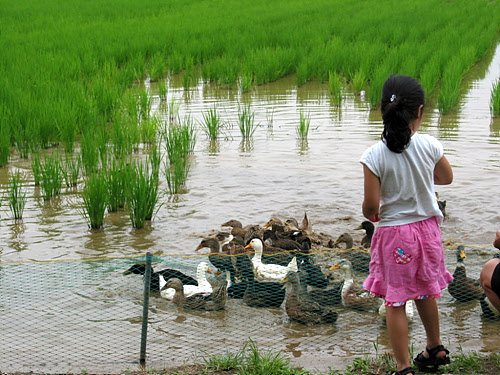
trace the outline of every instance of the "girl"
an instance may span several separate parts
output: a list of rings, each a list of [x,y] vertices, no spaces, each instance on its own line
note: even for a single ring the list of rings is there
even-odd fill
[[[442,145],[433,136],[417,133],[422,121],[424,102],[424,91],[416,80],[408,76],[393,75],[384,83],[382,91],[381,109],[384,127],[380,141],[367,149],[360,160],[364,171],[364,188],[363,215],[371,221],[379,223],[372,240],[371,250],[370,273],[363,285],[371,293],[385,299],[387,310],[386,317],[389,337],[397,363],[397,368],[391,375],[416,374],[410,363],[408,345],[408,326],[405,310],[405,302],[413,298],[426,332],[427,346],[412,362],[421,369],[432,368],[449,363],[448,351],[441,343],[438,310],[436,299],[441,297],[441,291],[453,278],[445,267],[440,228],[443,216],[438,206],[433,184],[443,185],[452,183],[453,177],[452,169],[444,154]]]

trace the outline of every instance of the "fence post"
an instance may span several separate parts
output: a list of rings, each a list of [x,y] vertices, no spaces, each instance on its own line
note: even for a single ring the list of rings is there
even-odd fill
[[[146,255],[146,271],[144,277],[144,294],[143,303],[142,326],[141,336],[140,359],[140,366],[144,368],[146,361],[146,354],[147,334],[148,322],[149,300],[150,295],[151,273],[152,269],[151,265],[152,257],[151,253],[147,252]]]

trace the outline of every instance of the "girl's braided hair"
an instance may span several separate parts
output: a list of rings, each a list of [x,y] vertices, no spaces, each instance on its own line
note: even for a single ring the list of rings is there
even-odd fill
[[[420,105],[424,105],[425,99],[425,94],[423,89],[419,82],[411,77],[403,75],[391,75],[384,84],[382,90],[381,109],[384,126],[381,138],[390,150],[397,153],[401,153],[410,143],[412,131],[410,127],[410,122],[418,117],[418,110]]]

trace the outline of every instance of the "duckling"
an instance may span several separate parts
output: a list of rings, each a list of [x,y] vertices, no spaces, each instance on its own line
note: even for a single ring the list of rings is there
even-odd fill
[[[251,307],[279,307],[282,303],[285,297],[285,290],[282,283],[276,282],[259,282],[255,280],[255,277],[252,263],[246,254],[241,254],[236,256],[236,268],[238,273],[246,284],[247,286],[243,296],[243,300],[245,304]]]
[[[364,229],[365,231],[365,235],[362,239],[361,242],[361,246],[367,249],[369,249],[371,245],[371,241],[375,230],[375,226],[374,225],[371,221],[365,220],[359,226],[355,228],[355,230],[359,230]]]
[[[209,311],[224,310],[227,298],[227,280],[226,271],[215,274],[214,284],[212,288],[212,293],[208,294],[199,293],[186,297],[184,293],[184,288],[181,281],[176,278],[170,279],[167,283],[167,288],[171,288],[175,290],[175,293],[173,297],[173,302],[176,307],[188,310],[204,310]]]
[[[334,310],[323,306],[310,298],[300,284],[300,272],[288,272],[282,282],[291,284],[291,288],[286,292],[285,309],[286,313],[290,320],[306,325],[319,324],[332,324],[336,322],[339,314]]]
[[[196,274],[196,279],[199,285],[183,285],[183,292],[186,297],[196,294],[200,293],[204,294],[208,294],[212,293],[212,288],[211,284],[206,280],[205,272],[212,273],[208,266],[207,262],[202,261],[198,264]],[[171,300],[174,298],[175,292],[174,288],[168,288],[168,282],[165,288],[160,291],[161,297]]]
[[[337,239],[333,245],[334,247],[341,243],[345,243],[346,247],[344,252],[343,250],[340,256],[347,259],[351,262],[353,269],[362,272],[369,272],[369,265],[371,258],[370,253],[366,249],[362,248],[354,248],[352,236],[348,233],[342,233]]]
[[[230,255],[220,252],[221,248],[220,244],[218,240],[214,238],[204,238],[195,250],[196,251],[206,247],[210,249],[210,253],[208,256],[209,260],[215,268],[221,271],[228,271],[230,274],[232,284],[235,283],[235,270],[232,263]],[[225,239],[230,241],[232,239],[232,235],[230,235]]]
[[[164,287],[168,280],[172,278],[176,278],[180,279],[183,284],[188,285],[198,285],[198,281],[192,277],[185,274],[180,271],[173,269],[164,269],[160,271],[154,271],[151,266],[151,276],[150,291],[160,291]],[[133,265],[123,273],[124,275],[133,274],[138,274],[145,275],[146,271],[146,264],[138,263]]]
[[[262,262],[263,244],[261,240],[257,238],[253,238],[250,242],[245,248],[247,249],[251,247],[254,249],[255,253],[251,260],[254,267],[255,277],[258,281],[281,281],[285,277],[287,272],[292,271],[298,271],[297,261],[295,256],[286,267],[278,264],[270,263],[267,264]]]
[[[354,280],[351,271],[352,266],[350,260],[344,259],[330,268],[330,271],[341,269],[344,273],[344,281],[341,293],[341,300],[344,307],[360,311],[378,312],[381,303],[380,299],[361,289],[357,291],[354,288]]]
[[[464,261],[466,257],[465,249],[463,245],[459,245],[456,252],[457,258],[457,265],[453,274],[454,280],[448,284],[448,292],[459,302],[466,302],[474,300],[480,300],[484,292],[480,284],[480,280],[467,277]]]

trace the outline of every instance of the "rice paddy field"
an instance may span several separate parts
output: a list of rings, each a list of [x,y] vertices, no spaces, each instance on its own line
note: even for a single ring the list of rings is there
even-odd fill
[[[0,326],[7,327],[0,342],[0,371],[114,371],[137,366],[142,306],[141,276],[124,276],[122,271],[149,252],[156,256],[155,268],[172,266],[194,275],[197,263],[207,257],[194,251],[202,238],[220,232],[222,223],[235,218],[244,224],[264,224],[272,217],[301,219],[307,211],[314,230],[335,238],[348,231],[358,244],[363,234],[353,229],[361,223],[362,169],[358,161],[364,149],[379,140],[382,128],[378,106],[381,85],[390,74],[409,74],[420,80],[428,96],[421,131],[438,137],[456,173],[453,185],[438,187],[439,198],[446,201],[447,216],[442,227],[448,269],[455,270],[457,244],[466,245],[468,274],[476,278],[483,263],[497,252],[491,245],[499,225],[500,125],[498,110],[500,3],[496,1],[347,1],[260,1],[118,0],[61,2],[55,0],[0,2]],[[257,310],[231,300],[227,311],[214,314],[180,312],[159,296],[152,297],[148,361],[158,367],[181,364],[192,359],[193,353],[217,353],[242,346],[243,338],[252,338],[260,348],[282,351],[295,364],[310,370],[342,367],[354,358],[390,350],[386,328],[377,316],[340,309],[336,326],[303,327],[289,322],[282,308]],[[443,339],[451,350],[463,349],[487,353],[498,352],[499,322],[483,320],[478,302],[458,304],[445,289],[441,302]],[[418,352],[426,341],[418,320],[411,325],[412,342]]]

